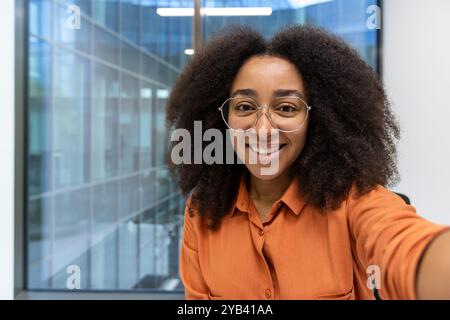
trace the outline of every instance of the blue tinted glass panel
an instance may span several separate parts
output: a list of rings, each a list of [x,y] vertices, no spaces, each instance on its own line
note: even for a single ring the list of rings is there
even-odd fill
[[[168,149],[162,139],[166,139],[164,106],[169,90],[187,58],[178,48],[176,32],[183,32],[187,47],[191,47],[190,17],[183,18],[184,28],[179,23],[164,22],[172,33],[171,38],[160,34],[162,18],[156,15],[156,8],[165,5],[187,5],[181,2],[99,0],[62,2],[61,0],[30,1],[29,20],[28,94],[27,223],[27,286],[32,289],[85,290],[129,290],[150,289],[181,290],[178,275],[173,276],[160,266],[175,265],[179,246],[154,248],[164,243],[163,220],[156,218],[156,212],[168,219],[173,212],[168,205],[160,204],[159,197],[164,197],[163,201],[183,202],[167,170],[162,153]],[[141,227],[141,222],[150,211],[153,218],[150,228]]]

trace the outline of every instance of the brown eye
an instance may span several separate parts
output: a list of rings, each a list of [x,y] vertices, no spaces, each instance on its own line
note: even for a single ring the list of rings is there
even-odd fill
[[[286,105],[282,105],[277,108],[277,112],[278,111],[282,113],[287,113],[285,114],[293,113],[298,109],[290,105],[284,104]]]
[[[235,106],[235,109],[240,112],[245,112],[254,111],[255,109],[255,107],[249,104],[239,104]]]

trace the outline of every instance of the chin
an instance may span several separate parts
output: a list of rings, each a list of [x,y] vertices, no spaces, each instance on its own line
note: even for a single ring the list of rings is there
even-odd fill
[[[265,181],[273,180],[282,175],[287,166],[286,165],[286,156],[289,155],[289,148],[287,148],[287,144],[281,144],[274,146],[270,149],[265,148],[263,151],[259,148],[246,144],[245,149],[237,150],[236,152],[241,160],[245,159],[245,165],[251,174],[258,179]],[[251,159],[257,162],[250,163]]]
[[[275,179],[282,175],[285,169],[280,166],[277,170],[271,170],[270,166],[256,165],[246,165],[247,168],[252,175],[259,180],[268,181]]]

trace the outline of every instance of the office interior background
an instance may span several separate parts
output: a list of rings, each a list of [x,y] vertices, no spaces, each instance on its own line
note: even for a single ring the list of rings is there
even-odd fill
[[[177,76],[191,57],[194,47],[194,0],[39,0],[7,1],[2,2],[0,29],[5,49],[0,53],[3,69],[0,85],[4,104],[0,112],[1,147],[0,236],[0,298],[73,298],[76,293],[81,297],[108,297],[183,298],[183,288],[179,276],[179,258],[184,200],[168,170],[165,159],[169,138],[165,125],[165,102]],[[212,33],[229,24],[247,24],[270,37],[281,27],[294,23],[319,25],[342,37],[357,50],[382,78],[402,128],[399,164],[402,181],[392,190],[407,194],[420,215],[439,223],[450,224],[450,211],[446,205],[450,190],[450,145],[449,112],[450,58],[450,2],[442,0],[292,0],[201,0],[201,8],[216,9],[200,16],[201,41],[205,41]],[[228,16],[220,13],[220,8],[250,8],[265,8],[259,15],[247,16],[243,12]],[[80,274],[80,287],[71,288],[68,279],[74,271]],[[380,8],[379,25],[371,28],[368,21],[375,12],[373,8]]]

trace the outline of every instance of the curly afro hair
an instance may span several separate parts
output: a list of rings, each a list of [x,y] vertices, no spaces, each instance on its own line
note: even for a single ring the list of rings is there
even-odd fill
[[[299,180],[300,192],[308,196],[308,202],[324,212],[329,209],[336,209],[348,195],[354,184],[358,197],[368,192],[378,184],[388,187],[398,183],[396,139],[400,139],[400,130],[378,76],[369,65],[362,60],[358,53],[339,38],[318,27],[295,25],[284,28],[268,40],[252,28],[233,25],[220,30],[194,55],[178,78],[167,103],[167,124],[170,129],[185,128],[193,135],[194,121],[202,121],[203,129],[216,128],[225,131],[226,127],[217,108],[228,96],[233,81],[240,67],[251,57],[261,55],[277,56],[288,60],[296,66],[303,78],[310,103],[313,107],[310,117],[306,143],[302,152],[291,168],[294,176]],[[197,208],[201,216],[208,218],[208,228],[217,229],[221,219],[229,210],[236,196],[241,175],[247,170],[243,164],[185,164],[176,166],[170,163],[171,168],[179,182],[181,190],[185,195],[191,192],[191,201]]]

